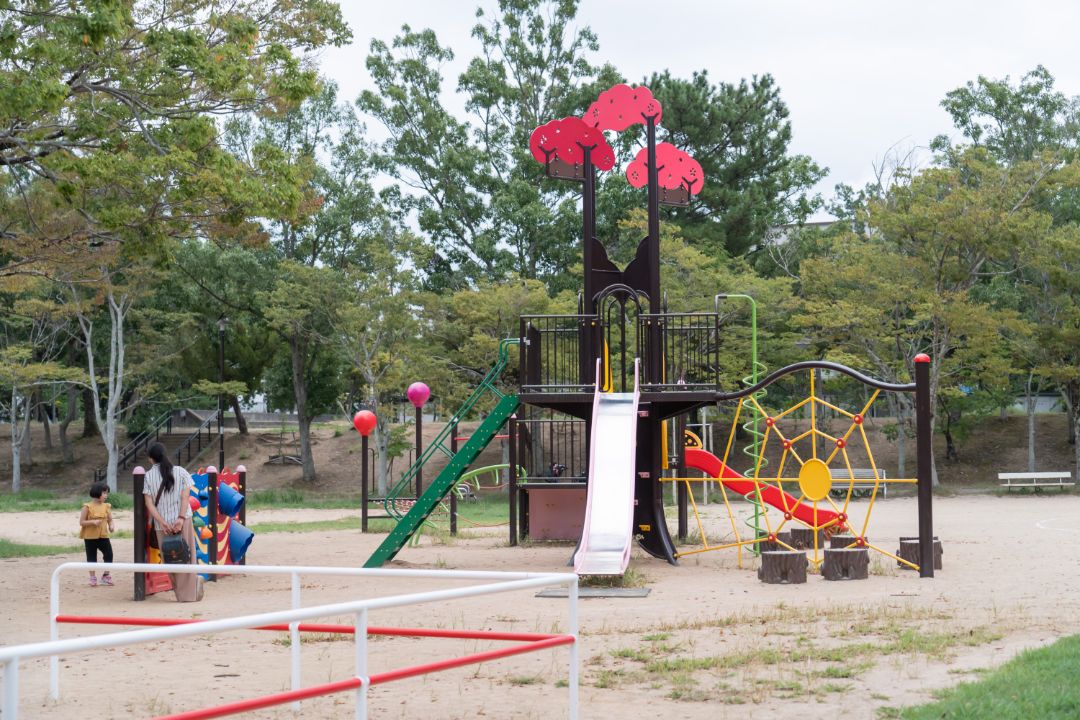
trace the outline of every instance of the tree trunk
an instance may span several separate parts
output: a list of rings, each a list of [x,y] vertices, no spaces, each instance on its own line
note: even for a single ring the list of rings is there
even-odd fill
[[[12,455],[12,492],[21,492],[21,471],[22,435],[20,434],[19,409],[22,400],[19,396],[17,388],[13,386],[11,393],[10,414],[10,435]]]
[[[244,435],[249,435],[249,429],[245,418],[241,410],[239,399],[239,396],[232,395],[230,399],[231,406],[233,410],[236,421],[239,434]]]
[[[96,422],[96,414],[94,408],[94,396],[91,388],[84,388],[82,393],[83,413],[84,417],[83,426],[82,437],[96,437],[100,436],[100,431]]]
[[[23,398],[25,418],[25,425],[21,434],[20,449],[21,461],[28,466],[33,466],[33,453],[31,427],[34,405],[33,400],[34,394],[32,394]],[[14,412],[12,420],[14,422],[18,418],[18,414]]]
[[[1033,374],[1029,372],[1025,387],[1025,406],[1027,421],[1027,468],[1028,472],[1036,472],[1035,428],[1035,414],[1036,400],[1037,396],[1034,395],[1032,386],[1033,380]]]
[[[306,343],[294,336],[290,341],[294,393],[297,409],[300,440],[300,448],[302,468],[302,479],[307,482],[313,482],[316,478],[315,466],[311,450],[310,433],[311,419],[308,412],[308,398],[306,376]]]
[[[379,497],[387,497],[391,465],[389,457],[390,423],[379,417],[375,431],[375,445],[378,461],[377,482]]]
[[[1072,415],[1073,426],[1074,462],[1074,480],[1080,480],[1080,419],[1076,415]]]
[[[72,446],[70,440],[67,435],[67,430],[71,422],[77,417],[78,402],[78,395],[76,388],[72,383],[67,386],[67,395],[66,410],[64,418],[58,426],[58,435],[61,447],[62,461],[66,464],[70,464],[74,462],[74,455]]]
[[[44,448],[47,450],[53,450],[53,444],[51,430],[51,412],[56,403],[52,402],[46,403],[43,400],[44,394],[44,390],[39,393],[38,418],[42,424],[44,440]]]

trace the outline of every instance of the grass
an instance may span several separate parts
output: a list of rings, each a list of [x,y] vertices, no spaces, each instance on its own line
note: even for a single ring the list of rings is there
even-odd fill
[[[613,575],[588,575],[580,577],[580,585],[584,587],[605,588],[638,588],[647,586],[648,580],[647,576],[639,570],[631,567],[621,576]]]
[[[251,532],[262,533],[270,533],[287,532],[296,533],[335,530],[358,530],[361,524],[359,517],[349,517],[336,519],[311,521],[289,522],[273,522],[255,523],[250,526]]]
[[[1080,717],[1080,686],[1075,682],[1080,673],[1080,636],[1070,636],[1044,648],[1026,651],[979,681],[962,684],[942,692],[939,701],[911,708],[884,708],[879,716],[911,720],[985,718],[1000,720],[1025,720],[1029,718],[1044,720],[1064,720]]]
[[[26,544],[0,539],[0,559],[36,557],[75,553],[83,551],[83,547],[74,545],[70,546],[39,545],[35,544]]]
[[[17,493],[7,492],[0,493],[0,512],[61,511],[79,511],[83,504],[90,499],[88,495],[84,497],[57,497],[55,493],[40,489],[25,489]],[[108,501],[114,509],[125,510],[132,508],[131,498],[119,492],[110,496]]]

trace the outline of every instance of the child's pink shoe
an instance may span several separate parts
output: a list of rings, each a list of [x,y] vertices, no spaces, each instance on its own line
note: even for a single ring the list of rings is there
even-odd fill
[[[113,586],[114,584],[110,574],[104,574],[102,578],[102,584],[108,586]]]
[[[89,580],[89,585],[92,587],[96,587],[98,584],[98,580],[96,576],[91,576]]]

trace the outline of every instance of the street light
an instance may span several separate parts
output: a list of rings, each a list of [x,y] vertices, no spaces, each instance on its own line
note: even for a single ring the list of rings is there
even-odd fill
[[[218,423],[219,445],[219,460],[218,467],[223,470],[225,466],[224,431],[224,393],[223,387],[219,389],[218,400]],[[225,381],[225,359],[224,348],[225,330],[227,323],[227,319],[223,313],[217,321],[218,329],[219,351],[219,382],[222,386]]]

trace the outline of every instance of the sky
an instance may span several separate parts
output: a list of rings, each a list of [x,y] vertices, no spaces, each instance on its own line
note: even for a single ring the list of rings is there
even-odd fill
[[[590,59],[596,64],[610,62],[634,85],[656,71],[668,69],[677,77],[689,77],[694,70],[707,70],[712,81],[734,82],[766,73],[773,75],[789,108],[793,134],[790,152],[807,155],[830,171],[816,189],[828,198],[837,182],[860,187],[873,178],[874,166],[883,164],[892,147],[902,154],[912,150],[925,159],[929,140],[942,133],[955,136],[950,118],[940,105],[945,93],[979,77],[1019,79],[1040,63],[1057,79],[1056,88],[1070,97],[1080,95],[1080,63],[1075,46],[1080,24],[1080,3],[1070,0],[905,0],[710,0],[619,0],[581,0],[577,23],[596,32],[601,50]],[[454,49],[456,60],[444,68],[444,88],[451,94],[459,75],[479,47],[470,33],[478,6],[490,15],[497,9],[496,0],[412,0],[392,3],[367,0],[341,0],[342,11],[355,36],[350,46],[322,51],[322,73],[339,84],[341,98],[351,100],[372,85],[364,64],[372,37],[390,42],[403,24],[434,29],[441,43]],[[458,110],[462,101],[450,95],[447,106]]]

